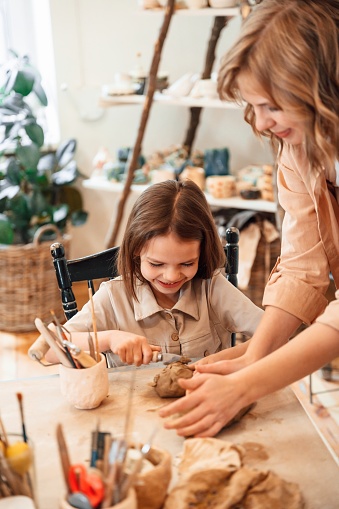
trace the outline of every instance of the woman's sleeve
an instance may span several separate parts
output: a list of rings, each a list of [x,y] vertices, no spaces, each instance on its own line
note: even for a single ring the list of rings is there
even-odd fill
[[[265,290],[263,302],[264,306],[271,305],[284,310],[297,317],[306,323],[312,323],[325,309],[327,301],[324,295],[329,285],[329,267],[325,251],[319,235],[317,214],[315,208],[315,204],[303,181],[293,169],[281,164],[279,168],[277,177],[278,185],[279,201],[285,212],[282,229],[281,255],[271,274]]]

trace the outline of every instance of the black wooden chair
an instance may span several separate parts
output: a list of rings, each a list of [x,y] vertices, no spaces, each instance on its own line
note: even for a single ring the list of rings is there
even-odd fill
[[[114,247],[98,253],[77,259],[69,260],[65,257],[65,251],[62,243],[53,243],[50,248],[59,288],[61,293],[61,297],[64,313],[67,321],[78,312],[76,299],[72,289],[72,283],[86,280],[94,295],[95,290],[93,281],[100,279],[111,279],[118,276],[116,265],[116,261],[119,247]],[[227,261],[225,268],[225,277],[235,286],[237,286],[238,262],[238,252],[239,232],[237,228],[232,227],[226,230],[226,243],[224,247]],[[234,332],[232,335],[232,346],[235,345],[236,336]]]

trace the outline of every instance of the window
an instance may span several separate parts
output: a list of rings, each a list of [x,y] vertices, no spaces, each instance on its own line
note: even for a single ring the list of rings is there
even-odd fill
[[[32,64],[40,71],[42,78],[42,84],[48,98],[48,106],[37,113],[38,120],[45,131],[45,145],[56,145],[60,139],[59,124],[57,114],[57,100],[53,45],[49,3],[47,0],[0,0],[0,62],[4,62],[8,57],[8,50],[12,49],[20,55],[28,55]]]

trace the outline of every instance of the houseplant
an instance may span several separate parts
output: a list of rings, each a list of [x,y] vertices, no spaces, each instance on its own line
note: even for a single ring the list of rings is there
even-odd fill
[[[31,66],[28,58],[15,55],[0,69],[0,127],[4,133],[0,133],[0,156],[2,160],[0,167],[0,244],[26,244],[32,241],[34,234],[39,227],[46,224],[54,224],[63,232],[69,220],[74,226],[82,224],[86,221],[87,213],[82,210],[82,202],[80,192],[72,185],[80,175],[74,156],[76,148],[76,141],[72,139],[62,143],[55,152],[46,153],[43,148],[44,144],[44,132],[29,101],[34,96],[43,106],[47,106],[47,97],[42,87],[39,73]]]
[[[77,142],[73,139],[65,141],[55,150],[45,150],[44,145],[45,133],[37,118],[37,105],[47,106],[47,98],[41,83],[40,73],[30,64],[28,57],[20,57],[12,51],[12,57],[0,67],[0,269],[2,277],[2,296],[0,296],[0,330],[27,330],[34,329],[34,317],[38,316],[46,320],[52,307],[60,318],[61,310],[59,291],[56,286],[54,272],[49,251],[50,244],[58,238],[68,245],[70,240],[67,230],[68,223],[75,226],[85,223],[88,214],[82,210],[82,201],[80,191],[72,185],[81,175],[74,158]]]

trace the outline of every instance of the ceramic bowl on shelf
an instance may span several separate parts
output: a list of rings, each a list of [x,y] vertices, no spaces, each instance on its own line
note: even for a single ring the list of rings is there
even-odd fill
[[[236,0],[209,0],[209,3],[210,7],[215,8],[225,8],[234,7],[237,5],[238,1]]]
[[[208,6],[208,4],[207,0],[185,0],[185,2],[188,8],[191,9],[199,9],[204,8]]]

